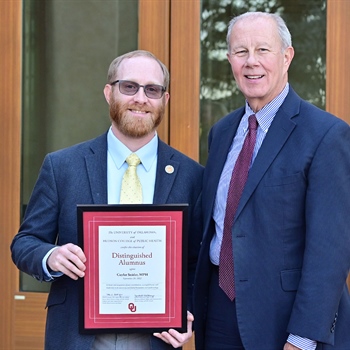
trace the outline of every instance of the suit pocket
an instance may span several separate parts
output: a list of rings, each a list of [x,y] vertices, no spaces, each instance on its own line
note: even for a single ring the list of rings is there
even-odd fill
[[[291,185],[295,183],[299,183],[305,181],[304,176],[302,172],[297,173],[284,176],[274,177],[265,177],[264,182],[265,186],[269,187]]]
[[[299,269],[295,269],[291,270],[285,270],[281,271],[281,285],[283,290],[287,292],[294,291],[296,291],[298,288],[301,276],[301,270]]]
[[[263,203],[262,207],[265,213],[275,213],[270,217],[277,220],[273,223],[279,232],[286,232],[286,230],[293,232],[304,232],[305,207],[304,206],[307,187],[307,182],[302,172],[278,177],[269,175],[264,178],[264,186],[262,189],[260,202]]]
[[[66,298],[66,288],[61,288],[63,289],[52,290],[49,294],[47,302],[46,307],[47,308],[51,306],[63,304],[65,302]]]

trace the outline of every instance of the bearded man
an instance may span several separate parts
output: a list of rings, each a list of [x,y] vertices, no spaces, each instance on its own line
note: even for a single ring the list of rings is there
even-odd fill
[[[117,57],[110,65],[104,95],[110,107],[111,126],[106,133],[92,140],[49,154],[45,158],[25,214],[23,222],[11,245],[13,260],[19,269],[41,281],[48,281],[52,283],[47,303],[47,316],[45,342],[45,350],[78,349],[167,349],[181,346],[189,340],[192,335],[193,314],[188,313],[188,329],[186,333],[180,333],[174,329],[170,329],[166,332],[150,334],[129,333],[121,334],[117,331],[112,333],[89,335],[79,333],[79,303],[78,280],[85,276],[86,264],[86,256],[78,243],[76,204],[116,204],[121,202],[122,178],[128,167],[126,160],[131,154],[136,154],[140,161],[136,169],[142,188],[141,204],[166,204],[189,203],[188,276],[188,309],[191,310],[191,290],[201,237],[201,215],[200,204],[203,167],[183,154],[167,145],[159,139],[156,130],[164,115],[165,107],[169,99],[168,87],[169,75],[167,68],[150,52],[138,50]]]

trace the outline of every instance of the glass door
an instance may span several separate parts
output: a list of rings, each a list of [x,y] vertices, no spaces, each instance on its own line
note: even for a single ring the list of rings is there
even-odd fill
[[[44,157],[48,153],[97,136],[105,132],[110,125],[108,105],[105,100],[103,90],[107,77],[107,72],[110,62],[120,54],[137,49],[138,41],[138,0],[120,1],[105,1],[95,0],[83,1],[47,0],[43,1],[29,0],[23,2],[23,61],[22,112],[22,164],[21,189],[22,217],[24,212]],[[40,283],[24,273],[20,273],[20,291],[42,292],[48,291],[49,283]]]

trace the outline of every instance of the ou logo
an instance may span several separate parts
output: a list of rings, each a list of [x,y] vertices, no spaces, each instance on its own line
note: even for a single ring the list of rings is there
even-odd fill
[[[134,303],[130,303],[129,302],[128,307],[131,312],[136,312],[136,308],[137,309],[135,304]]]

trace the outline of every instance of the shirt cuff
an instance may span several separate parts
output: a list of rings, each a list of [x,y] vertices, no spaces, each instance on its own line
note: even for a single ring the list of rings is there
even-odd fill
[[[305,338],[292,334],[290,334],[287,340],[289,343],[301,349],[302,350],[315,350],[317,346],[317,342],[313,340],[307,339],[309,338]]]
[[[59,272],[53,272],[53,271],[50,273],[47,266],[47,262],[48,258],[52,252],[54,250],[58,248],[59,247],[55,247],[53,248],[47,252],[42,261],[42,266],[44,273],[44,281],[49,282],[53,280],[55,279],[53,278],[59,277],[63,275],[63,273]]]

